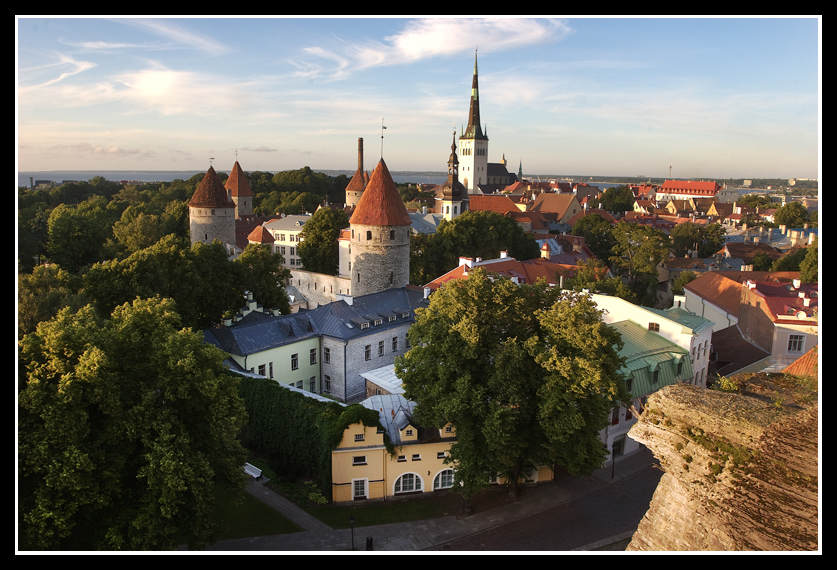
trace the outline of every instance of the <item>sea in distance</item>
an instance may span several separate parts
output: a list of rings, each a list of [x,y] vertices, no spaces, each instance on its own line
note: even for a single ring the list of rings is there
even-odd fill
[[[177,179],[187,180],[199,172],[193,171],[18,171],[18,186],[29,187],[31,182],[42,181],[52,181],[58,185],[72,181],[87,181],[97,176],[101,176],[109,181],[124,182],[171,182]],[[441,184],[445,182],[447,178],[445,173],[420,173],[392,172],[393,180],[397,183]],[[350,177],[354,171],[322,171],[330,176],[344,174]],[[616,184],[597,182],[592,184],[603,190]],[[222,170],[218,172],[229,172]]]

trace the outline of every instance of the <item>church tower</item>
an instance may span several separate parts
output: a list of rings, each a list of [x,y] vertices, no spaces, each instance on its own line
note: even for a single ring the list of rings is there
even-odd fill
[[[441,190],[440,208],[437,208],[437,213],[441,213],[446,220],[450,221],[457,217],[462,213],[462,206],[463,199],[467,199],[467,191],[463,185],[458,179],[459,162],[456,151],[456,136],[454,129],[450,156],[448,162],[448,178]]]
[[[475,62],[473,76],[467,129],[459,138],[459,156],[460,166],[459,173],[462,178],[463,185],[467,188],[468,194],[479,194],[478,185],[487,183],[488,139],[481,126],[479,105],[477,57],[475,52]]]
[[[236,161],[225,185],[233,202],[235,203],[235,215],[236,219],[241,219],[253,216],[253,194],[247,178],[240,166],[238,161]]]
[[[373,173],[350,219],[351,274],[351,292],[354,297],[375,293],[392,288],[404,288],[409,282],[410,234],[412,221],[402,201],[385,162],[381,159]]]
[[[191,243],[203,242],[208,244],[217,239],[223,244],[232,246],[236,244],[235,221],[236,205],[231,198],[230,193],[223,185],[214,168],[210,167],[189,202],[190,235]]]
[[[363,138],[358,138],[358,167],[352,178],[346,188],[346,199],[345,203],[347,207],[356,207],[360,200],[364,190],[370,179],[369,174],[363,170]]]

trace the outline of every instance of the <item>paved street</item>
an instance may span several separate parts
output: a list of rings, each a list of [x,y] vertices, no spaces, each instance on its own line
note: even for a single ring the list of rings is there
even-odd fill
[[[526,488],[519,501],[464,518],[452,516],[429,520],[365,527],[355,529],[355,545],[359,550],[365,548],[366,537],[372,537],[375,551],[562,551],[593,548],[630,537],[646,510],[662,472],[650,466],[656,462],[649,451],[644,450],[617,461],[614,479],[609,469],[601,470],[588,477],[564,477],[553,483]],[[247,490],[308,530],[298,533],[223,541],[209,547],[209,551],[330,551],[351,550],[351,530],[333,530],[316,521],[284,499],[258,483],[252,483]]]

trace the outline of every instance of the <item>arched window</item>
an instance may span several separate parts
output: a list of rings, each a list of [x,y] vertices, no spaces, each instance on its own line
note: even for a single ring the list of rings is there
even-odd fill
[[[393,241],[395,240],[395,230],[390,230],[390,240]]]
[[[433,487],[434,491],[437,490],[452,488],[453,484],[453,469],[447,469],[442,471],[435,477]]]
[[[395,484],[394,493],[405,493],[417,491],[422,491],[422,482],[420,477],[412,473],[407,473],[398,478]]]

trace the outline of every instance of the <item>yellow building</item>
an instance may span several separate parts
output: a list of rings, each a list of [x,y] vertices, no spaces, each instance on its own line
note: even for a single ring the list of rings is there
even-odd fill
[[[387,499],[402,495],[432,492],[451,488],[453,481],[453,468],[443,462],[456,436],[451,424],[438,428],[426,428],[418,425],[411,415],[416,404],[399,395],[377,395],[364,400],[361,405],[378,412],[383,431],[357,423],[348,427],[339,446],[332,451],[332,501],[339,502],[367,499]],[[383,441],[386,433],[394,449],[394,454],[389,453]]]
[[[453,486],[453,465],[443,463],[455,439],[455,430],[450,423],[437,429],[418,426],[411,415],[416,404],[399,395],[388,394],[371,396],[359,404],[378,412],[382,430],[357,423],[348,427],[339,446],[332,451],[332,499],[335,503],[368,499],[389,499],[399,496],[448,490]],[[527,479],[521,478],[520,484],[549,481],[553,479],[553,471],[547,466],[537,466]],[[384,434],[388,434],[394,453],[390,453],[385,446]],[[503,484],[506,480],[496,476],[490,483]]]

